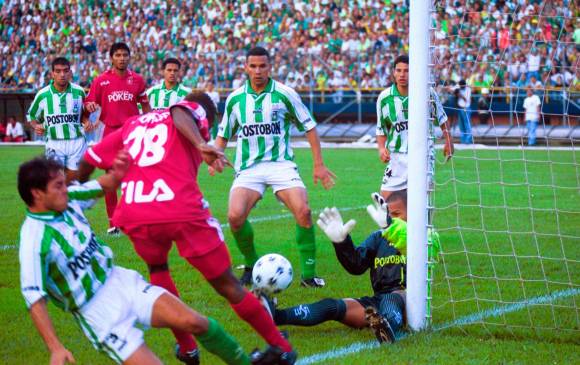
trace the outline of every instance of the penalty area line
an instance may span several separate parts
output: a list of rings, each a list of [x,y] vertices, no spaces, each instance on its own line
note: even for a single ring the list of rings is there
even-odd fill
[[[539,305],[553,302],[559,299],[580,295],[580,289],[574,288],[570,289],[554,292],[544,296],[533,297],[529,299],[503,306],[461,317],[453,321],[434,327],[430,332],[436,332],[454,327],[472,324],[479,322],[487,318],[495,317],[522,310],[533,305]],[[298,360],[296,365],[308,365],[344,357],[353,354],[366,350],[372,349],[382,346],[376,341],[368,341],[366,342],[357,342],[350,345],[334,349],[324,352],[308,356]],[[399,341],[404,339],[409,335],[403,334],[396,339]]]

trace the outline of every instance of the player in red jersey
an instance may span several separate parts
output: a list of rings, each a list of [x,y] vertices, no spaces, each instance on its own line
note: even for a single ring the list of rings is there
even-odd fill
[[[215,107],[207,94],[190,94],[181,102],[172,107],[129,118],[121,129],[105,137],[102,142],[88,149],[80,172],[84,175],[86,162],[103,169],[109,169],[117,151],[125,148],[132,157],[133,161],[122,183],[122,198],[112,220],[129,236],[138,254],[148,265],[151,282],[178,296],[177,290],[169,272],[168,254],[175,241],[180,255],[201,272],[218,293],[227,299],[238,316],[247,322],[270,344],[269,355],[274,354],[279,364],[293,364],[297,357],[287,340],[283,338],[270,317],[253,294],[244,289],[232,272],[230,255],[224,242],[220,224],[210,213],[197,183],[197,173],[202,160],[220,172],[227,161],[223,153],[208,144],[210,123],[215,117]],[[196,357],[195,344],[190,336],[183,333],[175,332],[181,351],[178,356],[185,357],[187,352],[194,352],[192,357]]]
[[[130,57],[130,50],[126,43],[114,43],[110,48],[109,53],[112,63],[112,67],[94,79],[91,85],[89,94],[85,101],[85,108],[90,114],[101,108],[100,119],[104,126],[103,137],[122,127],[125,120],[132,116],[139,115],[138,104],[141,104],[144,113],[150,112],[150,108],[146,92],[146,85],[144,79],[138,74],[128,68]],[[119,235],[119,229],[112,224],[112,219],[117,203],[117,192],[110,192],[105,195],[106,208],[109,221],[109,228],[107,232],[112,235]]]

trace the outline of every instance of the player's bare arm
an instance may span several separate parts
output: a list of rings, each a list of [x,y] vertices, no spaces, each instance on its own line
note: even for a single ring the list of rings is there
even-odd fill
[[[121,150],[117,155],[112,165],[111,169],[107,170],[107,173],[97,178],[97,182],[102,186],[104,192],[111,191],[115,191],[120,186],[123,179],[130,165],[131,161],[131,157],[127,151]]]
[[[95,102],[86,102],[84,105],[86,111],[90,113],[95,112],[100,106]]]
[[[36,134],[40,136],[43,136],[45,132],[45,129],[42,123],[39,123],[39,122],[35,120],[31,120],[30,123]]]
[[[89,117],[90,113],[87,109],[85,104],[81,117],[81,121],[84,131],[88,133],[94,130],[98,124],[99,123],[94,124],[90,122]]]
[[[53,326],[52,322],[49,316],[45,299],[40,299],[30,307],[30,314],[34,324],[38,331],[51,354],[50,363],[52,365],[59,365],[69,363],[75,363],[75,360],[71,352],[68,351],[60,341]]]
[[[143,114],[148,113],[152,110],[150,104],[148,103],[143,102],[141,103],[140,103],[143,113]]]
[[[336,175],[326,167],[323,161],[319,137],[317,133],[316,129],[311,129],[310,131],[306,132],[306,136],[311,147],[313,158],[314,163],[313,174],[314,183],[317,184],[320,180],[322,183],[324,188],[328,190],[334,186],[335,182]]]
[[[218,172],[222,172],[226,165],[232,166],[225,156],[224,153],[215,147],[208,145],[201,135],[196,123],[190,113],[181,107],[173,107],[171,111],[172,118],[175,126],[186,139],[200,151],[204,160],[207,164]]]
[[[220,151],[224,151],[227,146],[227,144],[228,140],[222,137],[218,136],[217,136],[214,142],[214,147]],[[208,165],[208,173],[212,176],[214,176],[217,170],[210,165]],[[222,171],[217,171],[220,172]]]
[[[387,136],[382,135],[378,135],[377,134],[376,139],[379,155],[379,157],[382,162],[386,163],[390,161],[390,154],[387,148],[385,147],[387,139]]]

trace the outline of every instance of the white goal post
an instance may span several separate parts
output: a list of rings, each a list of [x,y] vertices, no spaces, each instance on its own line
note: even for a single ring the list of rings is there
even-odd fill
[[[408,116],[410,121],[409,126],[408,175],[408,217],[407,280],[406,309],[408,325],[414,330],[420,330],[425,328],[427,324],[427,235],[427,200],[427,176],[429,104],[429,48],[430,0],[411,0],[410,4],[409,69],[409,107]]]

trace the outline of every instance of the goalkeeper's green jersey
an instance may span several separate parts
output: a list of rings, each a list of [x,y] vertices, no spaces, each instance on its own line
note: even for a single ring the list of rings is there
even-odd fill
[[[86,95],[82,87],[73,83],[69,83],[69,85],[65,91],[61,93],[56,89],[51,81],[49,85],[38,91],[27,113],[27,119],[29,122],[33,120],[43,124],[46,131],[46,138],[50,140],[69,140],[84,137],[81,121],[83,102]]]
[[[164,109],[169,107],[183,100],[187,94],[191,93],[191,89],[186,87],[180,83],[170,89],[167,89],[164,81],[159,84],[153,86],[146,91],[147,96],[152,110]]]
[[[376,106],[377,110],[377,116],[376,135],[383,135],[387,136],[386,147],[391,153],[408,153],[409,144],[408,137],[408,115],[409,101],[408,96],[404,96],[400,94],[395,84],[381,92],[378,98]],[[440,125],[447,121],[447,116],[436,92],[432,88],[430,91],[431,101],[430,105],[431,109],[431,114],[435,124]]]
[[[316,122],[302,101],[299,95],[291,88],[279,82],[270,79],[264,91],[258,94],[252,89],[249,81],[229,95],[225,104],[225,111],[217,135],[228,140],[237,135],[237,147],[235,159],[235,171],[241,171],[263,161],[292,161],[294,157],[290,142],[290,131],[293,124],[300,131],[308,131],[316,127]]]
[[[95,180],[82,185],[69,187],[69,205],[63,213],[50,212],[44,213],[34,213],[27,211],[26,218],[21,228],[20,237],[19,259],[21,268],[21,289],[27,305],[29,307],[43,297],[49,296],[57,306],[67,311],[76,311],[91,299],[108,278],[113,267],[113,254],[109,247],[97,238],[92,231],[88,221],[84,215],[82,210],[92,205],[92,199],[102,192],[101,186]]]

